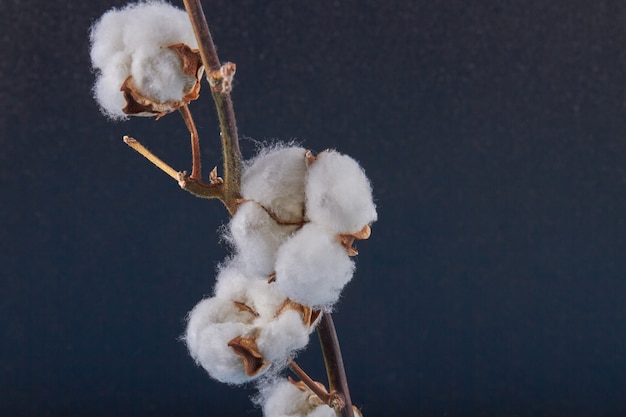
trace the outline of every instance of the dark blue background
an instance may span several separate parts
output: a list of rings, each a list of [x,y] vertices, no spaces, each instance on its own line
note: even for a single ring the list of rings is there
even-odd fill
[[[549,1],[273,1],[203,1],[221,58],[238,63],[234,98],[244,154],[251,157],[257,140],[296,138],[315,151],[332,146],[359,159],[373,182],[380,216],[369,241],[359,244],[358,270],[335,314],[354,400],[368,416],[626,416],[626,2],[620,1],[559,0]],[[122,143],[122,134],[135,136],[178,169],[190,169],[189,140],[182,121],[174,113],[158,122],[142,119],[112,124],[100,115],[89,91],[93,82],[88,55],[89,24],[120,0],[72,1],[7,0],[0,15],[0,127],[0,414],[15,416],[227,416],[261,415],[246,398],[255,391],[217,384],[193,364],[180,340],[186,313],[212,286],[216,264],[228,254],[216,231],[228,218],[220,203],[193,198]],[[206,87],[202,98],[191,107],[200,128],[206,169],[219,164],[218,131]],[[316,342],[298,360],[317,379],[325,378]]]

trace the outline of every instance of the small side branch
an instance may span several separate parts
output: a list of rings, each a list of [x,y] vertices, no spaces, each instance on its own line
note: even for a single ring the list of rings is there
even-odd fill
[[[201,181],[197,181],[186,176],[186,172],[178,172],[146,148],[134,138],[127,136],[123,137],[124,142],[151,162],[158,168],[177,181],[180,187],[198,197],[205,198],[216,198],[222,200],[225,204],[224,199],[223,182],[214,175],[212,176],[217,178],[208,184]]]
[[[330,399],[330,394],[313,380],[296,362],[292,360],[289,364],[289,367],[292,371],[313,393],[318,396],[323,403],[328,404]]]
[[[179,181],[180,176],[181,172],[177,171],[170,166],[151,152],[135,139],[128,136],[123,137],[124,142],[147,159],[164,172],[177,181]]]
[[[224,165],[223,173],[224,183],[223,189],[224,191],[223,200],[231,215],[235,213],[238,207],[236,200],[241,197],[240,192],[240,185],[241,155],[239,147],[236,123],[230,92],[230,84],[235,68],[234,64],[228,63],[222,67],[199,0],[184,0],[184,4],[196,36],[200,53],[207,77],[211,85],[211,89],[220,125]],[[224,80],[227,81],[228,86],[224,85]]]
[[[195,181],[202,181],[201,164],[199,137],[196,127],[187,104],[184,104],[178,109],[190,133],[192,156],[192,172],[189,178]]]

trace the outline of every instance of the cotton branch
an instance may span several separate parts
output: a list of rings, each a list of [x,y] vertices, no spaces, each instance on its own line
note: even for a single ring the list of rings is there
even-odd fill
[[[223,201],[232,216],[237,210],[237,201],[240,197],[241,160],[236,123],[232,101],[230,96],[231,84],[235,69],[235,64],[229,63],[221,66],[206,20],[202,7],[199,0],[184,0],[184,4],[194,30],[207,78],[211,86],[211,90],[219,120],[224,164],[224,190]]]

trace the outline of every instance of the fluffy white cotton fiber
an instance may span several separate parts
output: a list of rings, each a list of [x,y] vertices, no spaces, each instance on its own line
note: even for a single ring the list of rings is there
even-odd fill
[[[115,120],[128,117],[121,111],[125,104],[123,93],[119,90],[126,79],[131,75],[135,85],[144,96],[158,103],[181,100],[196,79],[182,73],[182,62],[179,56],[167,47],[173,44],[183,43],[192,48],[197,48],[197,43],[187,13],[165,2],[157,1],[133,3],[121,9],[113,9],[104,14],[91,28],[91,56],[92,64],[98,75],[94,89],[94,94],[104,113]]]
[[[282,245],[278,252],[276,264],[276,284],[278,289],[293,300],[299,303],[317,308],[328,308],[338,300],[341,291],[345,285],[352,277],[354,269],[354,264],[341,244],[336,234],[330,232],[319,225],[311,222],[304,226]]]
[[[253,331],[253,327],[250,323],[254,318],[250,313],[240,310],[232,301],[216,298],[203,299],[189,314],[187,330],[185,336],[185,340],[190,353],[194,360],[199,364],[215,379],[222,382],[232,384],[239,384],[249,382],[252,378],[246,375],[242,360],[227,344],[236,337],[247,335]]]
[[[275,214],[280,221],[287,222],[302,222],[303,216],[305,195],[304,186],[304,181],[307,169],[305,157],[306,149],[298,147],[276,147],[262,152],[245,166],[242,178],[241,191],[244,198],[256,201]]]
[[[246,275],[240,268],[240,263],[236,262],[229,262],[221,268],[218,274],[215,290],[216,297],[232,300],[246,305],[253,309],[263,321],[273,318],[280,307],[284,302],[287,297],[276,288],[276,286],[267,282],[267,277],[255,276]]]
[[[312,392],[309,390],[302,390],[287,380],[278,380],[263,389],[263,411],[264,417],[336,417],[335,411],[327,405],[323,404],[320,405],[317,397],[313,401],[311,400]]]
[[[265,388],[264,396],[263,413],[265,417],[304,417],[313,408],[307,401],[309,394],[305,391],[303,391],[287,380],[279,380],[269,387]]]
[[[349,234],[358,232],[365,226],[375,221],[377,217],[370,184],[363,170],[357,162],[349,156],[341,154],[335,151],[326,151],[319,154],[316,160],[309,168],[306,183],[306,213],[310,220],[329,228],[339,234]]]
[[[294,310],[286,310],[273,320],[269,322],[261,328],[257,341],[257,345],[260,351],[266,359],[281,366],[287,361],[294,352],[303,348],[307,345],[309,338],[309,328],[304,325],[300,313]]]
[[[281,225],[271,218],[265,209],[252,200],[240,205],[229,226],[230,233],[229,237],[236,250],[237,256],[244,269],[252,274],[259,274],[266,278],[274,272],[274,266],[276,259],[276,253],[281,244],[298,228],[294,225]]]

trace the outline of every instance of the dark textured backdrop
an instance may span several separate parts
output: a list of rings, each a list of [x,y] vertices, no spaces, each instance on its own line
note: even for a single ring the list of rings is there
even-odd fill
[[[296,138],[315,151],[334,146],[362,162],[373,183],[380,213],[371,239],[359,245],[358,273],[345,292],[335,317],[344,351],[353,397],[367,416],[626,416],[626,2],[596,0],[512,1],[245,1],[203,1],[222,59],[238,63],[234,99],[245,156],[252,155],[255,140]],[[228,218],[218,203],[193,198],[120,142],[123,134],[132,134],[179,169],[189,169],[188,137],[176,114],[156,121],[107,122],[91,98],[87,30],[96,17],[122,0],[71,1],[4,0],[0,17],[0,201],[0,414],[10,416],[260,416],[247,398],[253,391],[217,384],[195,367],[180,340],[186,312],[211,288],[216,265],[228,252],[218,241],[217,230]],[[218,164],[217,129],[207,92],[191,109],[199,121],[206,165]],[[324,377],[316,344],[301,356],[302,363],[318,380]]]

